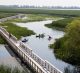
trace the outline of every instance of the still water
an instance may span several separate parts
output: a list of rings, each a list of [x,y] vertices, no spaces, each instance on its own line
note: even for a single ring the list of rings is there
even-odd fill
[[[49,43],[50,45],[53,41],[54,43],[56,38],[57,39],[61,37],[63,37],[63,36],[65,33],[61,31],[56,30],[54,29],[55,30],[46,27],[43,25],[48,24],[52,22],[52,20],[48,20],[46,21],[41,21],[35,22],[21,23],[16,23],[16,25],[23,27],[25,27],[29,29],[34,31],[36,34],[34,35],[32,35],[28,37],[23,37],[29,40],[28,41],[28,42],[25,43],[26,46],[28,44],[30,48],[32,48],[34,52],[42,58],[49,61],[51,63],[59,69],[64,72],[65,69],[67,68],[72,71],[70,72],[73,73],[72,70],[74,70],[74,66],[71,65],[61,60],[56,58],[54,52],[54,50],[49,48]],[[41,34],[44,33],[45,37],[43,38],[39,38],[35,36]],[[48,40],[49,35],[50,36],[53,38],[50,40]]]

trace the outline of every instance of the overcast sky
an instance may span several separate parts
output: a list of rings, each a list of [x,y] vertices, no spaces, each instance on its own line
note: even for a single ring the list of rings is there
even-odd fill
[[[42,6],[80,6],[80,0],[0,0],[0,5],[29,5]]]

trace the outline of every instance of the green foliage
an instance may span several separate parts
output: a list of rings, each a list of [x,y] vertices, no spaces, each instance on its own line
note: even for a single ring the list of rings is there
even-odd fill
[[[70,24],[68,25],[66,31],[66,35],[65,35],[68,39],[69,43],[68,41],[69,47],[76,49],[80,49],[80,20],[75,20]],[[73,44],[74,44],[74,45],[73,46]]]
[[[0,44],[5,44],[6,43],[4,39],[0,36]]]
[[[54,21],[50,24],[46,24],[47,27],[55,29],[53,28],[58,29],[60,29],[58,28],[63,29],[69,24],[67,23],[69,23],[74,19],[72,18],[64,18],[66,19],[57,20],[59,21]]]
[[[8,22],[3,22],[5,23],[1,23],[0,26],[8,26],[4,28],[7,29],[8,32],[11,33],[19,39],[22,37],[20,36],[28,36],[32,34],[34,34],[34,32],[31,32],[33,31],[26,29],[28,28],[20,27],[12,23]]]
[[[3,18],[11,16],[18,14],[16,13],[10,13],[0,12],[0,18]]]
[[[54,16],[46,14],[27,14],[28,18],[27,20],[30,21],[28,20],[35,21],[39,21],[49,19],[57,19],[61,17],[55,16]]]
[[[17,68],[11,69],[10,67],[1,65],[0,68],[0,73],[27,73],[23,71],[21,71]]]
[[[15,22],[25,22],[23,23],[27,22],[38,21],[42,21],[48,19],[57,19],[61,18],[57,16],[53,16],[46,14],[25,14],[26,18],[24,19],[20,18],[22,19],[19,18],[18,20],[18,18],[10,20],[8,21]]]
[[[68,16],[73,16],[71,17],[76,16],[80,16],[80,10],[57,10],[43,9],[36,9],[22,8],[12,8],[8,7],[10,8],[6,7],[7,8],[3,7],[5,8],[0,8],[0,12],[13,13],[21,13],[34,14],[47,14],[61,16],[65,16],[63,17]]]
[[[61,38],[54,43],[54,46],[52,43],[51,48],[54,48],[55,55],[59,58],[63,59],[63,60],[68,62],[72,64],[80,65],[80,20],[78,19],[79,20],[74,20],[73,22],[68,25],[67,25],[66,29],[66,33],[64,37]]]

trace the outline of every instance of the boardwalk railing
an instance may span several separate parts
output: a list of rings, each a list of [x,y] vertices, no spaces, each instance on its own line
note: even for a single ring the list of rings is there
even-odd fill
[[[50,63],[48,61],[44,60],[41,58],[35,53],[34,53],[30,47],[27,46],[29,45],[25,46],[26,45],[22,42],[17,40],[18,39],[14,36],[12,34],[10,39],[9,37],[9,33],[6,31],[7,30],[2,27],[0,27],[0,33],[3,37],[14,49],[23,59],[23,61],[24,61],[30,65],[37,73],[64,73],[62,72]]]

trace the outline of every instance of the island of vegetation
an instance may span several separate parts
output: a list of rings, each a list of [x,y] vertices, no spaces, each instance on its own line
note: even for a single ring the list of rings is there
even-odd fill
[[[72,18],[68,18],[60,19],[56,21],[54,21],[50,24],[46,24],[45,26],[46,26],[53,29],[62,30],[62,31],[66,29],[65,28],[68,24],[69,23],[75,18],[70,17]]]

